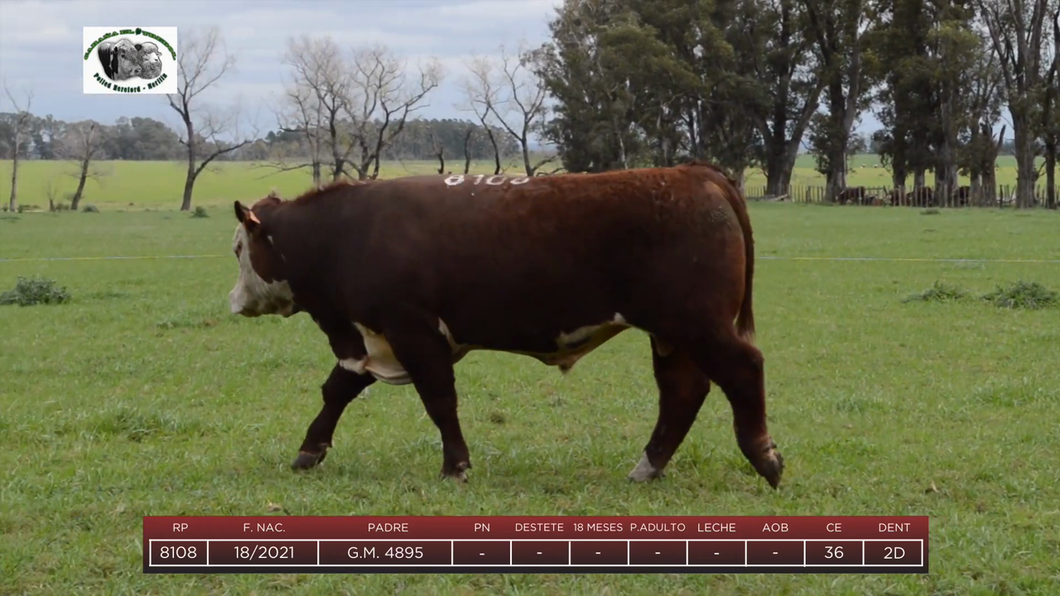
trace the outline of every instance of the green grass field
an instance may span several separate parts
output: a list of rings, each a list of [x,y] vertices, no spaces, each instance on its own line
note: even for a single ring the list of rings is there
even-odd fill
[[[525,357],[473,352],[457,368],[463,426],[475,465],[467,486],[438,481],[440,438],[411,387],[376,386],[350,406],[335,435],[335,446],[323,467],[298,475],[287,468],[320,404],[319,389],[333,363],[326,340],[307,317],[245,319],[228,315],[226,296],[238,273],[229,245],[235,223],[227,200],[258,194],[268,182],[206,180],[201,187],[209,218],[174,212],[0,214],[0,279],[0,291],[12,288],[18,276],[46,276],[67,287],[73,298],[64,305],[0,306],[0,466],[0,594],[678,594],[1055,595],[1060,584],[1060,526],[1058,309],[1001,309],[973,296],[1023,279],[1060,291],[1060,263],[938,262],[930,258],[1059,259],[1058,213],[970,210],[867,209],[779,204],[751,205],[757,245],[756,318],[766,366],[770,429],[788,463],[781,489],[775,492],[752,471],[735,445],[728,404],[716,387],[662,482],[631,485],[625,475],[635,465],[654,425],[657,401],[646,336],[628,331],[585,359],[566,377]],[[417,515],[930,515],[930,575],[837,575],[373,575],[143,575],[141,568],[142,515]],[[138,173],[140,205],[170,206],[177,194],[162,196],[162,164],[154,174]],[[958,302],[902,302],[940,280],[974,295]],[[91,260],[100,256],[192,255],[200,259]],[[862,261],[797,260],[840,256],[875,256],[910,260]],[[44,262],[41,258],[74,256],[87,260]]]
[[[98,164],[105,174],[101,183],[91,179],[86,186],[84,202],[104,210],[140,211],[147,209],[176,209],[180,206],[187,164],[180,162],[131,162],[111,161]],[[229,203],[235,199],[259,198],[275,188],[285,197],[297,196],[309,187],[312,179],[307,170],[279,173],[265,165],[244,163],[221,163],[208,168],[196,182],[192,205],[211,206]],[[56,201],[66,201],[76,189],[77,180],[68,174],[77,171],[73,164],[53,161],[31,161],[20,164],[20,202],[48,209],[47,187],[50,183]],[[888,187],[892,186],[889,172],[881,166],[877,155],[860,155],[852,159],[848,182],[849,186]],[[381,167],[380,178],[436,173],[437,162],[427,161],[385,162]],[[803,155],[798,158],[791,182],[792,187],[824,186],[824,177],[815,171],[813,156]],[[998,184],[1014,186],[1016,182],[1015,159],[1009,155],[998,158]],[[11,161],[1,161],[0,166],[0,200],[5,206],[10,193]],[[766,183],[763,172],[756,170],[747,173],[745,185],[750,192],[758,192]],[[493,162],[479,161],[472,164],[472,173],[493,173]],[[463,161],[447,162],[446,168],[458,172],[462,171]],[[520,164],[511,161],[505,166],[510,174],[522,171]],[[968,179],[961,177],[961,184],[968,184]],[[928,182],[933,184],[933,176],[928,176]]]

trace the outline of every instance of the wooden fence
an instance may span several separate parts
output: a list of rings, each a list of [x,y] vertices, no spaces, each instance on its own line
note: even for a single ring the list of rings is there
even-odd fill
[[[751,200],[786,201],[800,203],[820,203],[925,207],[1010,207],[1014,205],[1016,190],[1015,185],[997,185],[993,197],[983,188],[973,189],[968,186],[961,186],[949,197],[936,197],[933,186],[910,187],[900,190],[890,187],[849,187],[829,202],[826,186],[789,186],[779,193],[768,193],[766,185],[751,185],[744,188],[745,195]],[[1032,207],[1045,207],[1047,203],[1047,186],[1039,185],[1034,188]],[[1060,202],[1060,186],[1057,186],[1054,194]]]

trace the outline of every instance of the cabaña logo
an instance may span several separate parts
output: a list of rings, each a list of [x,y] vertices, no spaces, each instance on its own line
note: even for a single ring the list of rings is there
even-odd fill
[[[134,28],[84,27],[84,73],[83,90],[85,94],[133,94],[137,93],[160,94],[177,93],[177,27]]]

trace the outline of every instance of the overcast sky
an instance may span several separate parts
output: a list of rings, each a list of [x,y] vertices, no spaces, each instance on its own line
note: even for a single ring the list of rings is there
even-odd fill
[[[324,0],[277,1],[273,0],[58,0],[42,1],[0,0],[0,78],[19,93],[29,87],[35,92],[31,111],[66,121],[92,119],[108,124],[122,116],[152,117],[175,125],[175,115],[162,95],[84,95],[82,88],[83,26],[123,28],[177,26],[179,36],[184,29],[216,25],[221,29],[228,51],[238,56],[237,70],[218,83],[204,99],[226,105],[238,101],[263,133],[276,126],[267,102],[281,92],[285,71],[280,59],[288,36],[329,34],[340,44],[350,46],[382,42],[414,68],[416,61],[437,56],[445,70],[445,79],[421,114],[427,117],[471,117],[457,108],[461,98],[459,82],[466,72],[464,62],[475,55],[496,54],[501,44],[514,48],[522,39],[536,46],[548,39],[548,22],[562,0],[350,0],[343,2]],[[858,129],[871,131],[880,125],[867,113]],[[6,97],[0,99],[0,111],[12,110]]]

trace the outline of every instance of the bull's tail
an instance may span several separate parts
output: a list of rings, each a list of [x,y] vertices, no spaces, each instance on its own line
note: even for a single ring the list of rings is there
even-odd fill
[[[752,294],[754,267],[754,241],[745,198],[738,188],[738,183],[723,170],[712,164],[694,161],[687,165],[699,166],[708,168],[724,179],[725,184],[719,184],[725,191],[726,199],[737,217],[743,236],[745,248],[745,272],[743,297],[739,312],[736,318],[736,329],[739,336],[746,341],[753,342],[755,335]]]
[[[728,193],[730,204],[736,213],[743,233],[745,248],[745,285],[742,303],[736,319],[736,326],[738,334],[746,341],[753,342],[755,334],[755,329],[752,304],[752,294],[754,267],[754,244],[750,222],[744,198],[734,184]]]

